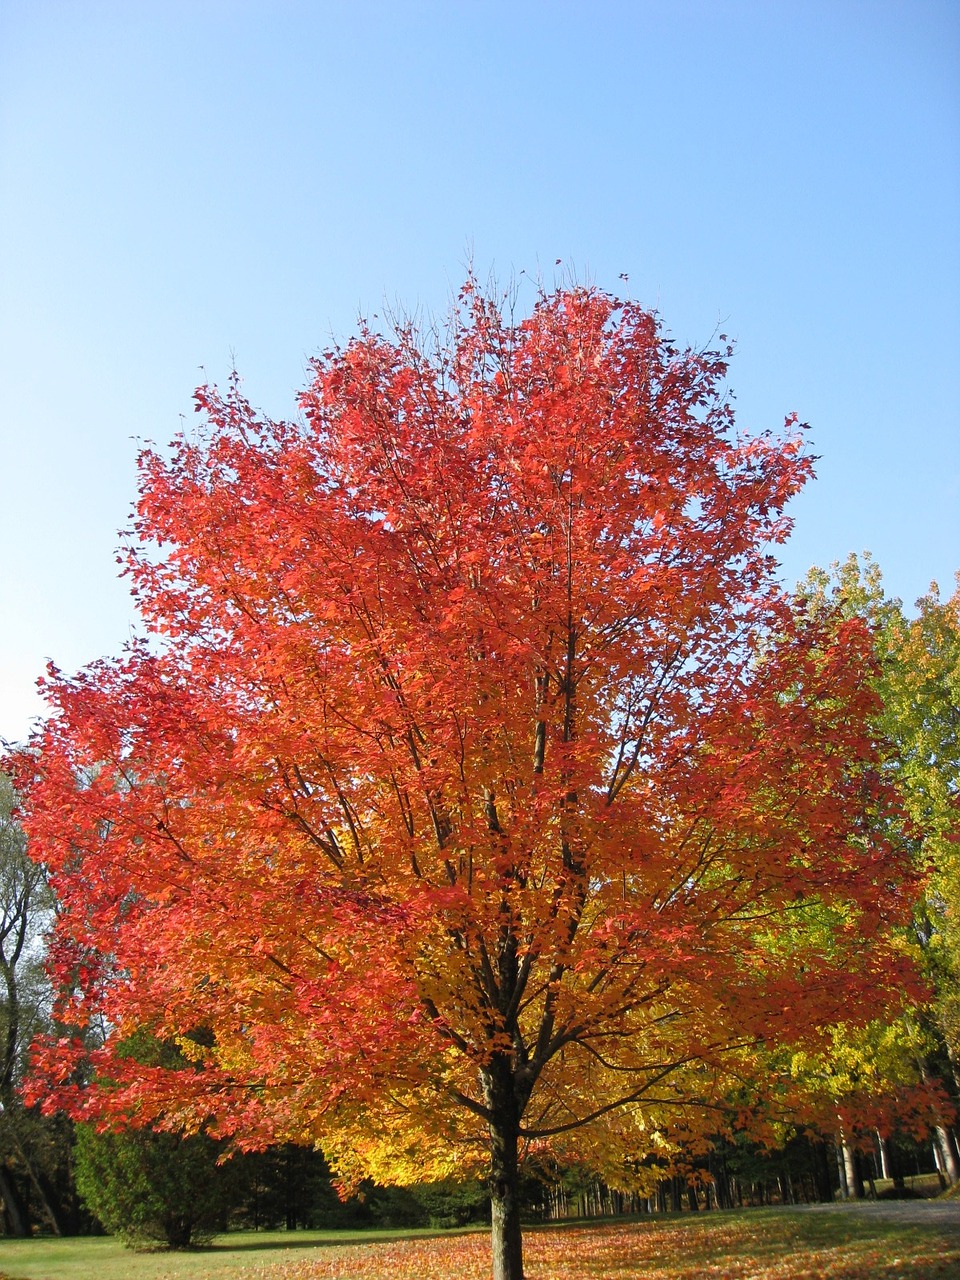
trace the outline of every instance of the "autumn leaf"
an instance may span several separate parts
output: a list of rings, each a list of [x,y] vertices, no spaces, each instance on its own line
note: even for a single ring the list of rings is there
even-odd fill
[[[654,314],[590,288],[549,293],[518,323],[469,281],[441,344],[405,325],[387,337],[369,331],[316,359],[297,422],[273,422],[255,413],[234,384],[197,392],[204,428],[140,459],[141,490],[126,562],[146,632],[120,657],[48,682],[53,715],[14,764],[33,850],[48,867],[61,905],[53,954],[66,1037],[41,1048],[32,1097],[88,1117],[207,1131],[249,1147],[285,1140],[321,1145],[347,1187],[363,1176],[402,1182],[489,1169],[494,1194],[494,1275],[520,1277],[519,1162],[531,1149],[586,1162],[622,1188],[660,1177],[686,1141],[714,1133],[731,1085],[752,1068],[758,1043],[804,1048],[841,1016],[867,1020],[897,1005],[909,983],[909,962],[885,942],[887,925],[910,917],[910,865],[880,820],[896,803],[879,770],[868,627],[806,612],[779,590],[769,552],[790,530],[783,507],[812,473],[794,422],[783,435],[738,436],[724,391],[726,353],[675,348]],[[142,1063],[123,1048],[142,1033],[182,1046],[177,1069]]]

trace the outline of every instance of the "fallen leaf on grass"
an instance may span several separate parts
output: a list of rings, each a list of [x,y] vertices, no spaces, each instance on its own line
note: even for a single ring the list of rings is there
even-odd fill
[[[866,1280],[934,1280],[960,1272],[960,1244],[933,1234],[878,1239],[866,1232],[858,1239],[847,1235],[826,1245],[817,1239],[805,1241],[798,1232],[784,1233],[782,1218],[677,1223],[667,1227],[639,1222],[613,1226],[565,1228],[529,1231],[524,1240],[527,1280],[700,1280],[712,1276],[724,1280]],[[488,1235],[476,1234],[330,1248],[322,1257],[244,1271],[245,1280],[420,1280],[489,1280],[491,1265]],[[830,1228],[819,1223],[810,1232]]]

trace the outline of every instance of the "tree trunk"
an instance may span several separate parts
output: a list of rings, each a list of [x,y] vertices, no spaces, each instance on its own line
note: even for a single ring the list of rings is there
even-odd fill
[[[938,1049],[936,1056],[928,1056],[921,1061],[921,1073],[924,1084],[943,1087],[955,1107],[960,1100],[957,1095],[948,1046],[941,1035],[937,1033]],[[951,1186],[960,1180],[960,1165],[947,1121],[944,1117],[938,1115],[934,1128],[933,1144],[941,1175]]]
[[[0,1165],[0,1211],[4,1220],[5,1234],[16,1237],[25,1237],[29,1234],[27,1218],[12,1179],[4,1165]]]
[[[887,1142],[877,1131],[877,1144],[880,1152],[881,1176],[884,1180],[890,1178],[889,1162]]]
[[[491,1205],[493,1280],[523,1280],[522,1244],[516,1131],[511,1141],[509,1134],[501,1132],[491,1136]]]
[[[936,1155],[944,1176],[948,1184],[952,1185],[960,1181],[960,1165],[954,1152],[950,1131],[944,1124],[937,1124],[934,1128],[934,1146]]]
[[[894,1134],[891,1134],[886,1143],[887,1168],[895,1191],[905,1192],[905,1173],[902,1155]]]
[[[844,1159],[844,1145],[841,1135],[834,1138],[834,1153],[840,1187],[840,1194],[842,1199],[849,1199],[851,1194],[847,1179],[846,1167]]]
[[[483,1073],[485,1101],[492,1117],[490,1124],[490,1177],[493,1280],[523,1280],[522,1241],[520,1209],[519,1148],[519,1108],[515,1091],[511,1063],[502,1055],[497,1055]]]
[[[847,1198],[864,1199],[864,1194],[863,1180],[858,1153],[846,1140],[842,1134],[840,1139],[842,1150]]]
[[[822,1203],[830,1203],[834,1200],[832,1180],[825,1142],[820,1141],[814,1144],[815,1174],[815,1180],[818,1199]]]
[[[49,1221],[53,1234],[60,1237],[63,1233],[58,1212],[54,1208],[30,1157],[21,1142],[17,1133],[15,1104],[9,1103],[5,1106],[0,1103],[0,1116],[5,1121],[6,1135],[14,1148],[26,1173],[30,1185],[35,1190],[41,1206]],[[7,1197],[3,1190],[3,1184],[0,1182],[0,1196],[6,1201]],[[6,1184],[8,1194],[13,1185],[7,1175]],[[14,1229],[11,1234],[23,1234]]]

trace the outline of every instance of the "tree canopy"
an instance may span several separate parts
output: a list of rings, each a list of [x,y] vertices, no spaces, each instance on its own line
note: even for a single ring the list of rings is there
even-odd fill
[[[944,601],[936,584],[916,602],[916,616],[909,617],[900,600],[886,597],[879,567],[870,556],[851,556],[828,572],[814,569],[803,587],[816,609],[827,600],[840,617],[861,617],[872,629],[878,665],[872,682],[882,701],[876,724],[885,743],[884,769],[895,781],[908,822],[902,830],[924,884],[912,923],[903,933],[903,945],[913,952],[929,983],[928,998],[909,1008],[893,1027],[874,1027],[851,1055],[860,1081],[866,1076],[865,1061],[876,1058],[884,1040],[906,1062],[891,1074],[899,1082],[874,1099],[874,1105],[886,1109],[889,1118],[908,1126],[911,1109],[920,1124],[929,1123],[935,1131],[941,1169],[951,1183],[960,1179],[960,1157],[955,1126],[960,1090],[960,825],[960,586]],[[912,1079],[924,1086],[919,1092],[908,1088]]]
[[[762,1044],[814,1045],[852,1008],[865,1020],[902,996],[910,968],[885,942],[890,923],[909,919],[913,880],[873,733],[872,638],[862,620],[792,602],[777,586],[771,549],[790,531],[783,507],[812,473],[795,418],[779,433],[739,436],[724,389],[728,352],[678,349],[653,313],[590,288],[545,293],[523,320],[467,283],[445,334],[362,332],[318,358],[296,422],[272,422],[252,409],[237,385],[197,392],[203,428],[141,458],[141,491],[126,563],[148,633],[118,658],[48,682],[54,713],[16,765],[35,853],[50,867],[60,904],[54,953],[66,1022],[107,1026],[107,1042],[91,1056],[81,1034],[49,1042],[39,1061],[47,1099],[80,1115],[200,1129],[250,1147],[276,1140],[319,1143],[347,1180],[365,1174],[400,1181],[486,1166],[491,1170],[496,1277],[522,1277],[516,1166],[524,1150],[573,1151],[623,1186],[669,1156],[675,1136],[715,1132],[718,1107]],[[141,1030],[177,1045],[191,1066],[171,1072],[123,1053],[124,1039]],[[73,1073],[90,1056],[98,1079],[82,1089]]]

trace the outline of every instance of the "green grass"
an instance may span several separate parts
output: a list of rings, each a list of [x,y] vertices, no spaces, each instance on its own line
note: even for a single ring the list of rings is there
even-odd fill
[[[960,1276],[960,1208],[944,1217],[915,1204],[901,1218],[896,1207],[841,1205],[810,1209],[771,1209],[554,1225],[528,1230],[524,1239],[528,1280],[765,1280],[949,1280]],[[211,1247],[188,1254],[135,1254],[108,1238],[28,1241],[0,1240],[0,1276],[7,1280],[216,1280],[488,1280],[490,1266],[487,1233],[369,1232],[238,1233],[225,1236]]]
[[[911,1175],[906,1176],[904,1180],[906,1191],[930,1198],[935,1198],[941,1194],[941,1186],[936,1172],[927,1174]],[[874,1184],[879,1195],[893,1191],[893,1182],[889,1179],[876,1179]]]
[[[437,1234],[433,1232],[365,1230],[361,1231],[233,1232],[219,1237],[212,1245],[188,1252],[151,1251],[138,1253],[126,1248],[113,1237],[38,1238],[23,1240],[0,1237],[0,1280],[161,1280],[202,1277],[231,1280],[248,1268],[282,1262],[297,1263],[311,1259],[319,1249],[417,1238]]]

